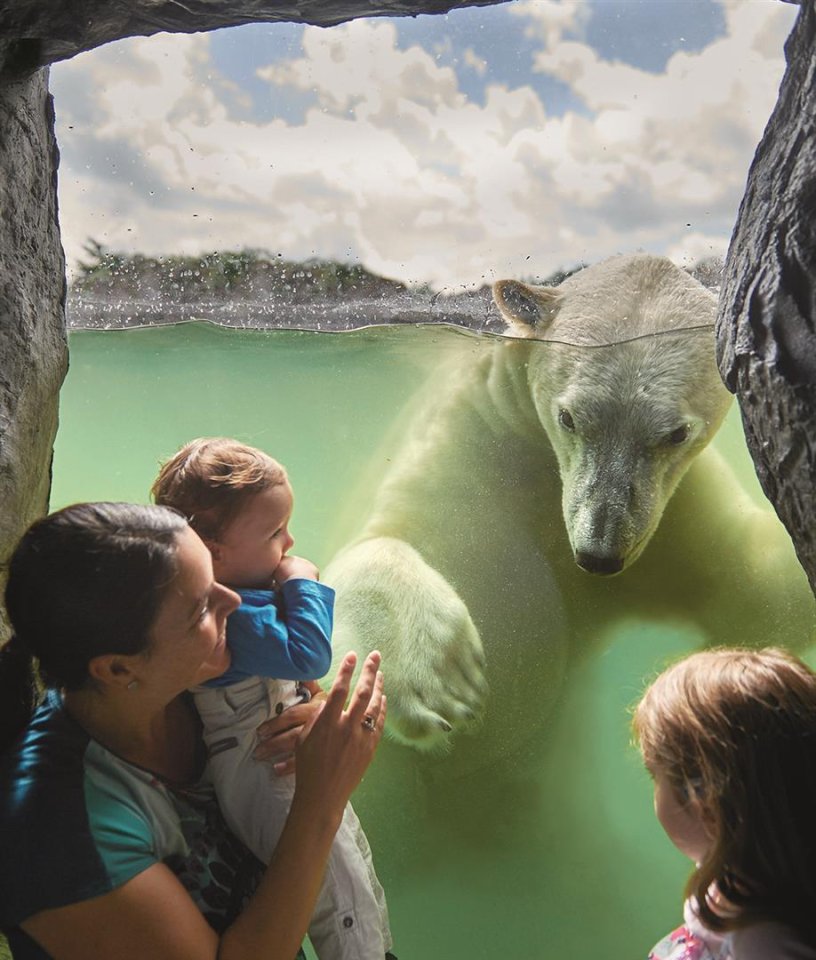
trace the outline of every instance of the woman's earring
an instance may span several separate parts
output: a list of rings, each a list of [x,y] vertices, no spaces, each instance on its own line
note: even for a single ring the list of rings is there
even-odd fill
[[[133,679],[128,683],[127,688],[130,691],[134,690],[138,687],[139,683],[138,679]]]

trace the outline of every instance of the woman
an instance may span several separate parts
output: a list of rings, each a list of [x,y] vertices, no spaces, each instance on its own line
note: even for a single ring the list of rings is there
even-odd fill
[[[348,799],[368,765],[382,733],[386,710],[378,654],[368,657],[347,710],[343,710],[354,666],[353,654],[345,659],[322,710],[313,708],[303,727],[278,738],[277,753],[292,748],[298,739],[296,788],[290,814],[272,862],[264,870],[226,831],[206,781],[199,722],[187,689],[223,672],[230,662],[224,639],[226,617],[240,602],[236,594],[214,581],[209,551],[178,514],[165,508],[105,503],[73,505],[34,524],[19,544],[10,565],[6,604],[14,635],[0,660],[0,702],[4,710],[2,734],[13,741],[0,766],[0,924],[8,934],[15,959],[89,960],[99,958],[170,960],[291,960],[297,954],[309,920],[333,837]],[[31,719],[31,657],[36,657],[47,689],[46,699]]]

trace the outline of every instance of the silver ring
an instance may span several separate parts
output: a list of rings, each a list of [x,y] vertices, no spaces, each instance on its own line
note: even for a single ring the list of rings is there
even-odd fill
[[[361,724],[366,731],[373,732],[375,729],[376,723],[376,719],[371,715],[366,714],[361,722]]]

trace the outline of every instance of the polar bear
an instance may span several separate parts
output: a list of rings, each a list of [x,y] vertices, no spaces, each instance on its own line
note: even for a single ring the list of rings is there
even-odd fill
[[[710,291],[665,258],[639,254],[612,258],[572,275],[557,287],[532,286],[507,279],[494,284],[494,296],[510,335],[474,358],[469,351],[439,372],[412,410],[413,419],[358,535],[331,561],[324,578],[337,589],[334,651],[381,649],[388,686],[389,728],[393,736],[422,750],[436,750],[483,718],[472,753],[481,763],[507,754],[522,729],[532,734],[548,718],[569,665],[595,647],[611,625],[623,618],[658,619],[690,624],[707,643],[804,643],[814,623],[813,597],[784,530],[770,512],[754,504],[722,457],[709,445],[732,401],[716,370],[713,334],[716,299]]]

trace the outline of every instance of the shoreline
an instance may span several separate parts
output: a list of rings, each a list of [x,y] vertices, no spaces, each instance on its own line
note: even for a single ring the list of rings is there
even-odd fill
[[[333,331],[352,330],[374,325],[446,324],[480,332],[503,333],[505,324],[493,302],[490,289],[486,288],[452,295],[408,292],[381,297],[351,297],[334,300],[295,301],[275,296],[264,299],[198,299],[178,301],[156,298],[105,297],[80,294],[69,295],[66,307],[67,329],[115,329],[142,326],[156,326],[194,320],[208,321],[224,327],[259,329],[299,329]]]

